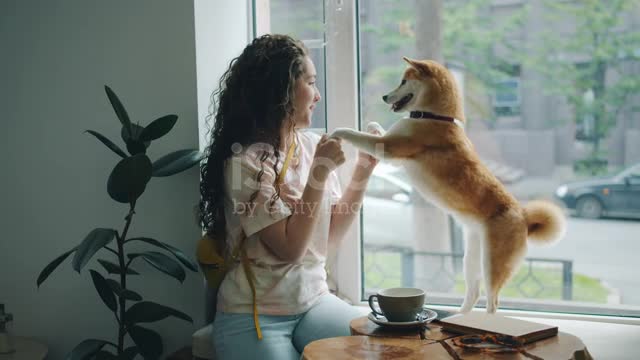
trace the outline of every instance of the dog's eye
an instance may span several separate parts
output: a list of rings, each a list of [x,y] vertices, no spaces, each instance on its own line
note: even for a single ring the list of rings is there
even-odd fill
[[[406,82],[406,80],[404,79],[402,80],[400,85],[404,85]]]

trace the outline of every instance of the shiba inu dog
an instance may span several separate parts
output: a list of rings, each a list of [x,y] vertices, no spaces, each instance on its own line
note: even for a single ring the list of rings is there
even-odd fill
[[[499,291],[518,267],[527,252],[527,239],[541,243],[551,243],[563,237],[565,229],[565,218],[560,208],[549,202],[533,201],[522,207],[493,174],[483,165],[464,131],[464,120],[463,105],[453,75],[443,66],[431,60],[421,61],[403,58],[409,65],[398,87],[382,98],[394,112],[410,111],[410,116],[397,121],[386,132],[376,123],[369,124],[369,132],[374,130],[382,135],[361,132],[346,128],[337,128],[332,135],[343,139],[369,154],[399,163],[403,166],[417,191],[426,199],[450,214],[463,225],[466,247],[464,259],[464,272],[466,292],[461,311],[468,312],[475,306],[480,294],[480,286],[483,281],[487,300],[487,313],[493,313],[497,311]]]

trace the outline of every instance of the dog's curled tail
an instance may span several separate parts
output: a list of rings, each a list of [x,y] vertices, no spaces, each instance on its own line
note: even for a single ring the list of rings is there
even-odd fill
[[[528,203],[523,208],[528,230],[528,238],[536,243],[543,244],[550,244],[556,242],[564,236],[566,229],[566,221],[563,212],[559,207],[552,203],[547,201],[536,200]]]

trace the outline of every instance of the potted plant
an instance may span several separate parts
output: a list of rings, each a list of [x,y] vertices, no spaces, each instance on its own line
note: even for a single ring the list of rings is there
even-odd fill
[[[137,201],[144,192],[147,184],[152,177],[162,177],[174,175],[190,168],[200,162],[201,154],[196,149],[188,149],[172,152],[152,162],[145,152],[152,142],[167,134],[177,122],[177,115],[166,115],[155,120],[145,127],[132,123],[124,107],[116,95],[109,87],[105,86],[107,96],[122,126],[121,136],[126,146],[128,154],[106,137],[93,130],[86,130],[121,158],[112,170],[107,183],[107,192],[114,201],[130,205],[122,229],[98,228],[91,231],[80,244],[56,258],[44,268],[38,276],[37,283],[38,288],[66,258],[73,254],[72,267],[79,273],[99,251],[110,253],[111,259],[103,258],[97,259],[107,276],[94,269],[89,270],[94,285],[102,301],[115,316],[118,326],[117,342],[91,338],[80,342],[69,354],[69,359],[133,359],[138,353],[147,359],[158,359],[163,351],[162,339],[158,333],[139,324],[158,321],[171,316],[191,322],[192,318],[178,310],[147,300],[127,285],[127,277],[141,275],[131,265],[137,262],[144,261],[156,269],[182,282],[185,278],[185,268],[197,273],[197,264],[177,248],[154,239],[145,237],[127,237],[134,215]],[[127,252],[127,246],[132,243],[143,243],[158,251]],[[124,348],[127,335],[135,345]]]

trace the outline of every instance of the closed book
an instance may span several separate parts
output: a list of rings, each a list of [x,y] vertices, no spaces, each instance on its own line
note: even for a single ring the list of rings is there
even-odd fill
[[[505,335],[517,338],[521,342],[525,344],[549,337],[557,335],[558,331],[557,327],[525,320],[518,319],[497,314],[489,314],[482,312],[470,312],[470,313],[454,315],[440,320],[439,323],[445,331],[464,334],[488,334],[486,333]]]

